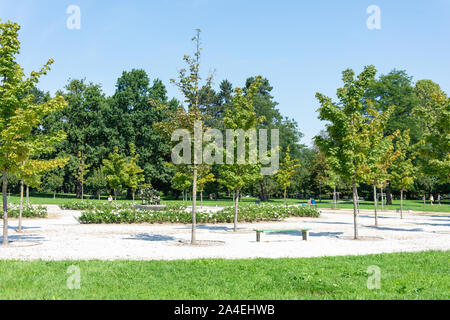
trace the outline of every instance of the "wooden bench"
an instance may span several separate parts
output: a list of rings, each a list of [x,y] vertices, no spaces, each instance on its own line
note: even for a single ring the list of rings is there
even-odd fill
[[[298,228],[296,229],[272,229],[254,230],[256,233],[256,241],[259,242],[261,241],[261,234],[267,232],[277,232],[296,231],[300,231],[302,232],[302,236],[304,241],[307,241],[309,236],[309,231],[311,231],[311,229],[304,229]]]

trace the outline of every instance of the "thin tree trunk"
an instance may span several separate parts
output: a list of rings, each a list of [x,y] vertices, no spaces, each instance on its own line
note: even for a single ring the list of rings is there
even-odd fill
[[[234,219],[234,232],[237,232],[238,216],[238,208],[240,192],[239,190],[236,190],[235,202]]]
[[[203,208],[203,192],[200,193],[201,203],[201,208]]]
[[[18,231],[18,233],[22,232],[22,222],[23,208],[23,204],[24,186],[24,180],[21,180],[20,192],[20,196],[19,213]]]
[[[336,186],[334,186],[333,191],[333,209],[336,209]]]
[[[54,191],[54,197],[52,198],[56,199],[56,191]]]
[[[5,169],[3,172],[2,192],[3,202],[3,245],[5,245],[5,246],[9,244],[8,237],[8,224],[7,203],[7,173]]]
[[[374,206],[375,222],[375,226],[378,227],[378,221],[377,208],[378,204],[377,201],[378,203],[377,199],[378,201],[377,194],[377,188],[375,184],[373,185],[374,197]]]
[[[403,189],[401,189],[401,207],[400,209],[401,219],[403,219]]]
[[[30,204],[29,195],[29,187],[27,184],[26,189],[26,205],[28,206]]]
[[[284,192],[284,203],[287,208],[287,190],[285,187]]]
[[[82,181],[81,184],[81,200],[84,200],[84,185]]]
[[[196,209],[197,191],[197,177],[198,171],[196,166],[194,166],[193,175],[193,181],[192,202],[192,225],[191,244],[195,245],[197,241],[196,238],[196,213],[197,207]]]
[[[392,205],[392,195],[391,186],[391,182],[389,182],[386,194],[387,198],[386,196],[386,204],[388,205]]]
[[[358,238],[358,201],[357,196],[358,196],[356,183],[357,182],[353,181],[353,191],[354,213],[354,239],[357,240]]]
[[[381,201],[382,211],[384,211],[384,199],[383,192],[383,188],[381,188]]]

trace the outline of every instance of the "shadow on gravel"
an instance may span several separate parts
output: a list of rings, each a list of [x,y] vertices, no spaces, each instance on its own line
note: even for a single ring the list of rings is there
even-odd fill
[[[392,231],[409,232],[425,232],[424,230],[420,228],[410,229],[398,228],[384,227],[366,226],[364,227],[371,228],[377,230],[388,231]]]
[[[412,222],[412,224],[428,226],[432,226],[445,227],[450,227],[450,224],[446,224],[432,223],[426,223]],[[449,220],[445,221],[445,222],[449,222],[447,221]]]
[[[129,238],[124,238],[124,240],[137,240],[142,241],[159,242],[172,241],[177,240],[177,239],[171,236],[161,235],[155,234],[151,234],[143,233],[141,234],[137,234]]]
[[[324,224],[341,225],[352,225],[352,223],[342,222],[333,222],[317,221],[309,221],[308,219],[308,223],[320,224]]]
[[[216,231],[230,231],[230,232],[234,230],[232,227],[220,226],[213,226],[203,225],[199,225],[198,224],[197,229],[203,230]],[[191,226],[188,226],[179,228],[177,229],[191,229]],[[240,231],[244,231],[248,229],[243,228],[239,228],[236,230]]]
[[[42,242],[46,241],[44,237],[36,235],[30,234],[18,234],[16,235],[9,235],[8,238],[10,241],[15,242],[24,242],[22,241],[31,242]]]
[[[22,231],[32,230],[41,229],[41,227],[32,227],[22,226]],[[9,225],[8,228],[8,229],[13,230],[16,232],[18,232],[18,226],[13,226]]]
[[[311,232],[309,233],[310,237],[338,237],[342,235],[344,233],[342,232]],[[268,234],[287,235],[290,235],[295,236],[302,237],[302,232],[293,230],[294,231],[278,231],[266,232]]]

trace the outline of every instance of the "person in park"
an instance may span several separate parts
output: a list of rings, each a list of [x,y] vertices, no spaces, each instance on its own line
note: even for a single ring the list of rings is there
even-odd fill
[[[437,200],[440,207],[441,205],[441,203],[442,197],[439,193],[437,196]]]
[[[316,201],[312,198],[310,198],[308,202],[308,204],[310,209],[312,205],[313,207],[317,208]]]
[[[433,194],[431,194],[430,197],[430,202],[431,206],[433,206],[434,200]]]
[[[112,203],[113,199],[111,195],[109,195],[108,200],[109,203]]]

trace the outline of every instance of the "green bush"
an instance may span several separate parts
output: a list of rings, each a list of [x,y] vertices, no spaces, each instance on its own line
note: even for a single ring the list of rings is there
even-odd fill
[[[75,202],[70,202],[59,205],[60,208],[64,210],[79,210],[77,211],[91,210],[109,208],[124,209],[133,207],[131,203],[127,203],[115,202],[109,203],[93,201],[77,201]]]
[[[131,223],[192,223],[192,214],[183,206],[168,206],[164,211],[150,211],[138,210],[130,206],[126,207],[122,207],[118,205],[104,205],[83,212],[78,221],[84,224],[108,224]],[[319,217],[320,213],[317,209],[297,206],[286,207],[274,205],[250,205],[240,208],[238,218],[240,222],[275,221],[279,221],[291,217]],[[234,219],[234,207],[228,207],[218,212],[197,212],[197,223],[231,223]]]
[[[38,206],[24,205],[23,208],[22,217],[27,218],[46,218],[47,216],[47,208],[42,206]],[[20,213],[20,209],[19,205],[9,205],[8,208],[8,217],[13,218],[18,218]],[[0,218],[3,218],[3,214],[4,213],[0,212]]]

